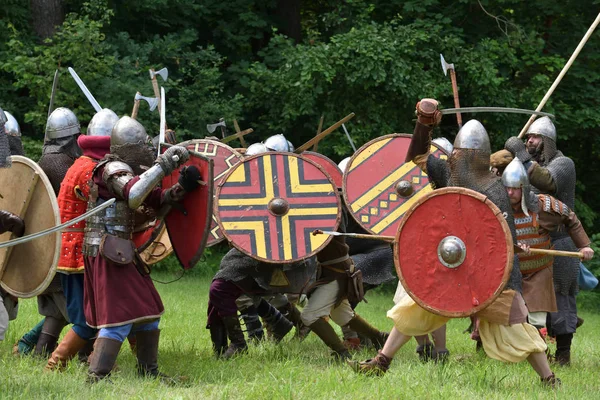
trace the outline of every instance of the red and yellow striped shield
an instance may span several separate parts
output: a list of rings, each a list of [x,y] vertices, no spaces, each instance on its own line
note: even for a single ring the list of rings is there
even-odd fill
[[[292,153],[283,153],[271,152],[250,157],[234,167],[217,189],[215,210],[218,215],[219,224],[226,238],[237,248],[244,253],[258,260],[275,263],[291,263],[314,255],[332,239],[325,235],[310,235],[314,229],[336,230],[339,224],[341,215],[341,202],[335,185],[324,171],[313,162]]]
[[[434,190],[429,184],[428,175],[412,162],[404,163],[405,158],[411,139],[411,135],[405,134],[393,134],[380,137],[365,144],[356,152],[348,164],[347,171],[344,176],[343,195],[350,212],[359,224],[373,234],[391,236],[395,234],[401,219],[404,214],[418,198]],[[430,150],[435,157],[446,159],[447,155],[433,143]]]
[[[301,156],[314,162],[324,170],[331,178],[335,184],[338,189],[341,189],[343,184],[343,173],[335,162],[326,156],[316,152],[310,151],[305,151],[301,153]]]
[[[189,149],[187,150],[192,150],[213,160],[214,180],[215,187],[222,182],[224,178],[231,168],[241,162],[242,158],[241,154],[229,146],[216,140],[206,139],[194,139],[179,144]],[[223,241],[224,237],[218,224],[215,214],[213,212],[211,224],[206,246],[209,247]]]

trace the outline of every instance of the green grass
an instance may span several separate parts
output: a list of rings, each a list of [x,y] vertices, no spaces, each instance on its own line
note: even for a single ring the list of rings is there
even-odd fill
[[[119,368],[110,381],[93,385],[85,384],[86,368],[74,360],[63,374],[43,372],[45,360],[32,357],[14,357],[11,353],[12,346],[22,334],[39,321],[35,299],[22,301],[18,319],[11,322],[5,342],[0,342],[0,398],[53,398],[94,399],[167,398],[196,399],[200,398],[303,399],[483,399],[544,398],[587,399],[600,398],[600,340],[599,336],[600,315],[588,312],[580,313],[586,321],[574,339],[573,366],[569,368],[552,367],[564,384],[556,393],[542,387],[536,374],[526,363],[504,364],[474,352],[474,344],[463,331],[469,323],[467,319],[453,320],[448,325],[448,347],[451,352],[450,361],[444,365],[420,363],[415,353],[415,342],[411,341],[396,356],[389,372],[382,378],[357,376],[346,365],[333,362],[325,345],[312,333],[302,344],[287,337],[281,345],[267,343],[251,347],[248,354],[228,362],[214,360],[209,335],[205,328],[207,295],[210,278],[196,272],[168,285],[156,284],[165,304],[166,312],[161,322],[162,331],[159,360],[162,371],[168,374],[188,376],[187,384],[176,387],[165,386],[157,381],[138,378],[135,372],[135,359],[127,347],[123,347],[118,359]],[[378,327],[388,330],[392,325],[384,314],[392,304],[392,295],[383,290],[368,294],[369,303],[358,306],[358,312]],[[355,355],[355,359],[365,359],[375,354],[374,350],[363,350]],[[173,274],[163,272],[155,274],[159,280],[170,280]]]

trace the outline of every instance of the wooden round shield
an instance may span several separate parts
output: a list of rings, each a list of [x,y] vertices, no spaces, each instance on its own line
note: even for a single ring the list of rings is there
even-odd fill
[[[270,152],[249,157],[233,168],[217,189],[215,208],[220,226],[228,240],[242,252],[258,260],[271,263],[290,263],[312,256],[328,244],[331,237],[327,235],[311,235],[314,229],[336,230],[341,220],[341,201],[337,193],[337,189],[328,174],[313,162],[293,153]]]
[[[318,165],[325,171],[329,174],[338,189],[342,189],[343,179],[343,173],[335,162],[327,157],[319,153],[310,151],[305,151],[301,153],[301,156],[314,162]]]
[[[227,145],[216,140],[206,139],[194,139],[180,143],[180,145],[203,155],[213,160],[214,178],[215,187],[219,184],[232,167],[238,164],[242,159],[242,154]],[[225,239],[219,227],[216,216],[213,212],[209,235],[207,241],[207,248],[216,244]]]
[[[12,156],[12,167],[0,169],[0,209],[9,211],[21,217],[25,223],[25,235],[35,233],[61,224],[56,196],[49,180],[39,165],[26,157],[18,156]],[[55,274],[60,253],[61,241],[61,232],[55,232],[19,245],[0,249],[0,284],[5,291],[17,297],[26,298],[35,296],[43,292],[51,282]],[[0,243],[11,239],[11,232],[0,235]]]
[[[173,248],[165,225],[163,222],[158,228],[158,233],[156,237],[140,254],[141,258],[149,265],[155,264],[163,260],[173,252]]]
[[[419,198],[405,213],[397,232],[394,253],[396,270],[403,286],[411,297],[422,307],[436,314],[451,317],[463,317],[471,315],[487,307],[503,290],[512,270],[514,252],[512,238],[509,227],[501,211],[484,195],[466,188],[449,187],[435,190]]]
[[[404,134],[392,134],[377,138],[363,145],[353,156],[349,162],[344,175],[343,191],[344,199],[352,216],[363,227],[372,234],[393,236],[396,232],[401,218],[411,205],[415,203],[421,196],[433,190],[430,184],[426,173],[412,162],[404,162],[411,140],[412,135]],[[449,157],[433,143],[430,152],[436,157],[444,159]]]

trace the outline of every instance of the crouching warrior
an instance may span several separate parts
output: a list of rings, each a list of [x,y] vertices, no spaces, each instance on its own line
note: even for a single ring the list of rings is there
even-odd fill
[[[195,166],[182,171],[180,182],[167,190],[157,188],[163,177],[167,176],[189,159],[189,153],[185,148],[178,146],[170,147],[152,163],[155,151],[143,125],[129,117],[122,117],[115,125],[111,134],[111,152],[93,170],[90,186],[88,210],[114,197],[117,201],[105,211],[86,220],[83,252],[85,268],[84,281],[84,308],[87,325],[99,330],[89,368],[89,380],[94,383],[110,374],[123,341],[131,333],[136,335],[137,347],[138,372],[143,376],[164,377],[158,370],[157,359],[159,336],[158,323],[164,309],[161,299],[151,280],[148,267],[139,257],[131,239],[135,223],[134,212],[142,203],[156,210],[182,200],[185,193],[195,188],[198,180],[188,179],[190,175],[199,175]],[[152,166],[142,174],[143,167]]]

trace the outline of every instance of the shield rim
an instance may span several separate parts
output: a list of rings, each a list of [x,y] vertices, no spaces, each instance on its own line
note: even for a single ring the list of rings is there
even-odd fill
[[[188,145],[197,145],[200,141],[205,141],[209,142],[218,146],[227,147],[235,155],[239,158],[240,163],[244,161],[244,156],[242,153],[228,145],[218,140],[205,138],[195,138],[184,141],[178,144],[187,148]],[[219,239],[208,243],[208,236],[206,247],[210,248],[226,240],[225,235]],[[218,216],[213,213],[212,216],[214,216],[218,223]],[[213,186],[213,195],[215,194],[214,185]],[[226,175],[225,175],[220,179],[225,179]],[[209,224],[209,230],[211,225]]]
[[[412,138],[412,134],[402,133],[394,133],[380,136],[366,143],[357,150],[351,157],[347,165],[350,166],[358,155],[365,149],[375,143],[379,141],[391,138],[399,137]],[[380,233],[373,232],[370,228],[364,225],[355,215],[351,210],[349,206],[350,202],[349,203],[346,187],[347,189],[347,182],[349,174],[348,175],[348,168],[343,174],[342,196],[345,204],[348,208],[348,214],[362,227],[371,234],[376,235],[380,235]],[[449,156],[446,151],[436,144],[431,141],[430,146],[432,145],[435,147],[447,156]],[[401,221],[406,213],[405,213],[400,219]]]
[[[308,150],[303,152],[302,151],[301,155],[305,154],[309,154],[325,160],[325,162],[329,162],[336,167],[339,172],[342,179],[342,186],[338,186],[336,185],[337,190],[341,190],[343,186],[343,176],[344,176],[343,172],[339,167],[333,160],[326,156],[320,153],[314,151],[310,151]]]
[[[174,228],[169,228],[169,224],[167,222],[167,216],[165,216],[165,223],[174,254],[182,267],[185,270],[191,269],[196,266],[202,256],[205,249],[208,236],[208,232],[210,228],[210,223],[212,219],[209,214],[203,230],[203,239],[202,239],[198,250],[194,256],[190,260],[191,266],[188,267],[180,258],[173,240],[171,236],[171,230]],[[214,176],[213,171],[213,160],[197,152],[188,149],[189,153],[194,156],[208,161],[209,167],[208,176]],[[214,179],[210,180],[207,207],[210,211],[213,207],[214,191]],[[162,147],[166,150],[167,147]]]
[[[494,302],[503,291],[510,277],[514,261],[514,253],[512,235],[508,223],[504,217],[502,211],[486,196],[473,190],[461,187],[447,187],[438,189],[424,195],[413,204],[402,217],[394,242],[394,263],[397,274],[405,290],[418,305],[428,311],[438,315],[454,318],[467,317],[476,313],[484,309]],[[452,312],[438,309],[430,306],[413,293],[407,285],[402,273],[399,251],[399,242],[403,227],[410,218],[415,209],[427,201],[431,198],[451,193],[471,196],[485,204],[490,208],[499,222],[506,239],[507,259],[501,284],[490,297],[483,302],[467,311],[457,312]]]
[[[309,163],[316,167],[321,172],[325,175],[334,189],[338,206],[336,218],[335,231],[338,228],[341,222],[341,214],[343,205],[339,190],[328,173],[316,163],[303,157],[299,154],[288,152],[279,152],[272,151],[254,155],[244,158],[241,163],[237,164],[236,168],[232,168],[217,187],[215,198],[216,200],[213,205],[215,212],[218,216],[218,201],[222,186],[227,181],[230,176],[239,166],[248,161],[268,155],[289,155],[300,158],[304,161]],[[270,260],[248,253],[243,249],[238,246],[235,242],[230,239],[222,225],[221,219],[217,217],[217,220],[221,229],[229,244],[233,246],[244,254],[256,260],[271,264],[289,264],[304,260],[315,255],[329,244],[330,241],[333,240],[333,236],[328,236],[321,246],[320,246],[312,252],[301,258],[288,260]]]
[[[56,273],[62,244],[62,231],[58,231],[52,234],[56,236],[56,242],[53,260],[47,276],[38,287],[30,292],[20,292],[9,287],[1,278],[4,273],[5,267],[0,272],[0,286],[8,293],[18,298],[31,298],[43,293],[52,281]],[[13,163],[18,162],[25,164],[36,172],[46,188],[49,195],[51,205],[54,212],[55,226],[61,224],[60,213],[57,198],[48,177],[37,163],[30,159],[23,156],[15,155],[10,157]]]

